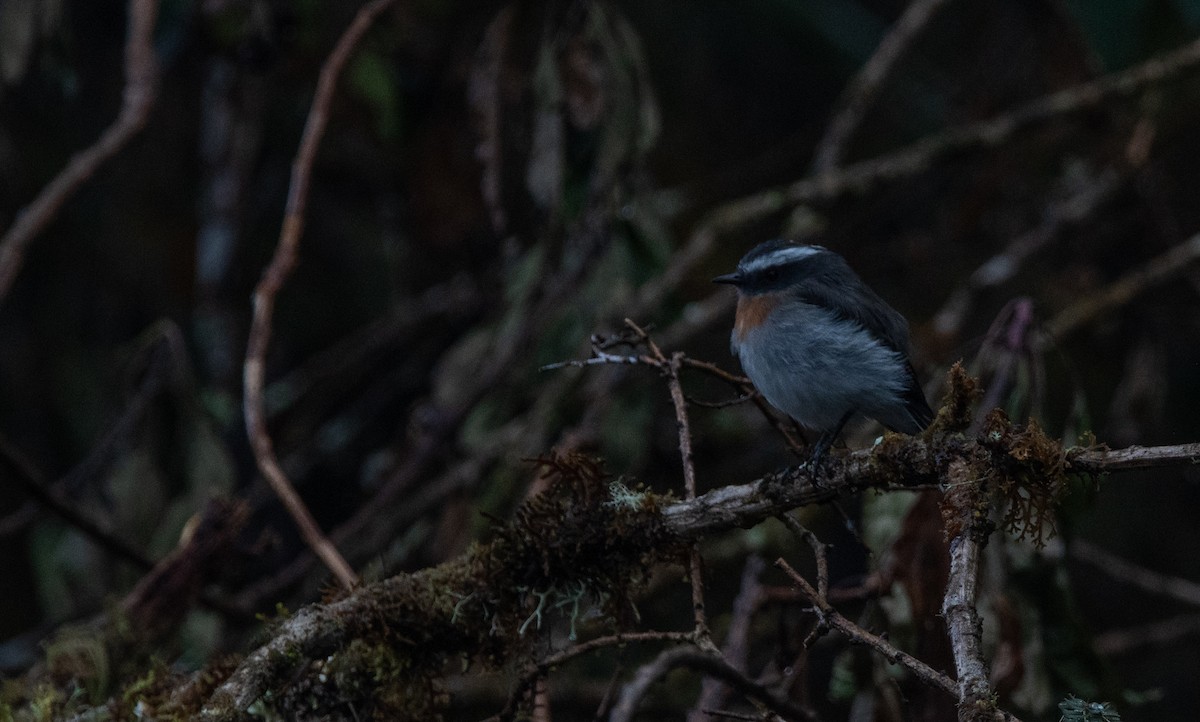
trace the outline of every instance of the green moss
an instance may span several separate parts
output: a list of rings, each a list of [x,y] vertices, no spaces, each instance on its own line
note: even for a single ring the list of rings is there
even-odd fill
[[[536,459],[545,476],[546,490],[521,505],[510,522],[493,528],[490,541],[475,544],[457,560],[410,575],[402,575],[368,586],[344,600],[299,611],[292,621],[331,641],[296,649],[285,645],[262,666],[262,673],[277,683],[260,686],[275,691],[258,703],[262,712],[288,718],[311,718],[351,708],[360,719],[436,719],[449,702],[443,677],[473,661],[497,668],[534,652],[539,630],[551,619],[562,620],[574,630],[583,613],[598,609],[614,628],[627,627],[637,618],[632,600],[657,560],[681,554],[661,524],[657,496],[613,484],[598,460],[579,454],[562,454]]]
[[[933,425],[917,439],[889,433],[873,448],[870,466],[862,481],[864,485],[878,487],[939,483],[943,491],[941,510],[947,537],[953,538],[968,529],[984,538],[993,530],[992,509],[1004,510],[998,527],[1041,548],[1056,531],[1055,509],[1070,488],[1065,452],[1061,442],[1046,435],[1034,419],[1023,426],[1012,424],[1001,409],[991,410],[977,434],[966,434],[976,416],[974,406],[982,392],[978,384],[958,363],[949,371],[949,388]]]

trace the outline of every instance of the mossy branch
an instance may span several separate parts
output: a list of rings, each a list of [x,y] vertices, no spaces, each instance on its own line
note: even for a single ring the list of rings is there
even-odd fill
[[[536,460],[550,479],[545,492],[526,503],[509,523],[496,527],[490,540],[439,566],[367,585],[341,598],[307,607],[278,623],[271,639],[236,665],[224,664],[203,672],[202,684],[189,679],[139,698],[143,707],[212,720],[242,720],[259,710],[310,714],[355,699],[392,718],[428,718],[449,702],[444,679],[464,663],[496,667],[512,661],[540,670],[539,659],[560,658],[564,651],[536,654],[533,643],[542,614],[560,614],[574,622],[580,607],[598,607],[610,626],[604,645],[625,640],[695,642],[693,633],[637,631],[632,603],[653,564],[683,562],[692,543],[733,527],[748,527],[792,509],[858,491],[940,487],[947,492],[943,510],[946,520],[973,518],[972,511],[1018,498],[1006,524],[1038,540],[1046,515],[1071,474],[1095,475],[1105,470],[1192,462],[1198,451],[1191,447],[1111,451],[1091,448],[1064,449],[1033,424],[1021,428],[995,413],[976,438],[966,434],[974,385],[958,367],[936,423],[918,438],[887,434],[872,448],[831,458],[815,483],[806,465],[790,467],[744,484],[725,486],[687,500],[674,501],[613,483],[596,460],[576,454],[551,456]],[[947,525],[949,537],[973,538],[974,524]],[[588,640],[581,649],[596,648],[597,640]]]

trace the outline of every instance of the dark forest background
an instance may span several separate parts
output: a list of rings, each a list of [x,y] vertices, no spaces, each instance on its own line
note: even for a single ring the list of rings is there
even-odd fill
[[[265,365],[265,421],[281,464],[320,526],[364,580],[382,579],[456,559],[549,482],[531,459],[555,450],[592,454],[623,481],[682,497],[679,437],[668,388],[652,369],[614,365],[539,371],[545,364],[589,357],[591,335],[629,336],[628,317],[665,349],[740,372],[728,351],[732,295],[709,282],[759,241],[783,236],[831,247],[911,322],[916,366],[932,403],[942,396],[947,369],[960,358],[985,387],[979,414],[998,406],[1019,424],[1031,418],[1064,444],[1167,445],[1200,440],[1200,74],[1200,4],[1191,0],[1104,0],[641,2],[399,0],[369,27],[341,72],[312,169],[296,268],[277,295]],[[112,612],[215,499],[242,500],[245,518],[195,585],[203,600],[172,599],[170,612],[138,653],[55,675],[41,693],[50,719],[115,696],[155,661],[182,675],[256,646],[268,619],[331,595],[336,586],[260,476],[243,417],[243,370],[255,288],[279,241],[293,169],[323,64],[360,7],[356,3],[165,0],[151,35],[159,69],[143,126],[77,186],[0,266],[13,279],[0,292],[0,668],[19,681],[71,643],[62,630]],[[992,537],[980,578],[993,681],[1002,706],[1028,719],[1055,719],[1067,694],[1114,705],[1127,720],[1195,719],[1200,705],[1199,474],[1186,465],[1077,481],[1057,509],[1056,534],[1041,547],[1003,532]],[[130,3],[59,0],[0,0],[0,229],[9,245],[22,210],[118,117],[126,87]],[[770,521],[703,540],[708,608],[718,646],[744,620],[743,672],[762,679],[800,662],[804,682],[788,692],[823,719],[946,719],[955,707],[866,651],[829,634],[804,653],[808,614],[766,560],[807,558],[783,526]],[[830,585],[844,591],[844,613],[942,670],[954,670],[936,612],[945,578],[939,511],[916,493],[863,494],[800,511],[802,522],[830,545]],[[690,407],[699,492],[751,481],[796,459],[756,407]],[[534,694],[557,719],[589,719],[656,649],[602,650],[551,673]],[[512,690],[512,666],[447,676],[446,719],[480,719],[499,712]],[[686,629],[690,615],[684,569],[661,564],[638,596],[639,629]],[[601,615],[559,608],[528,641],[534,657],[607,629]],[[703,675],[678,671],[650,690],[641,709],[674,719],[694,706]],[[685,372],[682,386],[697,401],[730,401],[737,391],[704,373]],[[869,446],[880,430],[863,425],[845,436],[851,450]],[[6,704],[29,718],[30,691],[9,691]],[[764,590],[752,616],[735,602],[748,588]],[[355,713],[387,719],[386,706],[359,701]],[[356,719],[336,704],[311,718]]]

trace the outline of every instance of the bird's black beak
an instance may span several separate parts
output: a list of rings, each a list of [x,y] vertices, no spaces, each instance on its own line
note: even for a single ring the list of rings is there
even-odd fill
[[[741,283],[742,277],[740,273],[736,272],[719,276],[712,279],[712,282],[716,283],[727,284],[736,286]]]

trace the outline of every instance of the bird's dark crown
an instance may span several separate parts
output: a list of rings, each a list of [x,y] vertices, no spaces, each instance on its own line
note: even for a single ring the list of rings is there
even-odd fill
[[[739,263],[736,272],[714,279],[719,282],[732,284],[746,294],[762,294],[782,291],[804,279],[818,275],[835,274],[844,264],[836,254],[820,246],[799,244],[783,240],[772,240],[760,244],[746,254]]]

